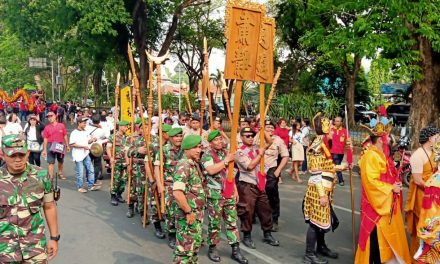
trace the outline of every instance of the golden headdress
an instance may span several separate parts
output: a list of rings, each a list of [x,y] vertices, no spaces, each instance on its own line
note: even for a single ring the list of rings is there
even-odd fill
[[[386,135],[390,133],[392,129],[392,124],[391,120],[385,117],[381,117],[380,120],[373,118],[367,126],[363,124],[360,125],[365,128],[369,131],[370,135],[377,136],[382,136]]]

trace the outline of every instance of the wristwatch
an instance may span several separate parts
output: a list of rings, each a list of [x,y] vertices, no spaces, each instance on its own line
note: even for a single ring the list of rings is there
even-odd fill
[[[225,161],[224,162],[225,167],[228,167],[229,162]]]
[[[50,240],[59,241],[60,239],[60,233],[59,235],[54,237],[52,236],[50,236]]]

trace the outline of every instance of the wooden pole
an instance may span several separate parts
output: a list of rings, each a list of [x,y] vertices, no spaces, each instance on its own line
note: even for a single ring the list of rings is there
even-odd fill
[[[161,118],[162,113],[161,84],[161,69],[160,64],[156,64],[156,69],[157,89],[158,97],[159,120],[159,149],[160,165],[159,170],[160,174],[161,182],[164,183],[164,176],[163,169],[164,171],[163,163],[164,159],[163,158],[163,143],[164,145],[163,139],[162,124],[163,122]],[[165,207],[164,192],[162,192],[161,197],[161,209],[163,213],[165,211]]]
[[[206,88],[205,90],[206,83],[203,79],[199,84],[201,83],[201,94],[200,115],[200,135],[202,135],[204,123],[204,119],[205,111],[204,113],[205,107],[205,98]],[[205,75],[205,73],[202,74]]]
[[[264,113],[264,117],[266,117],[274,95],[276,86],[280,75],[281,73],[281,69],[282,68],[278,67],[275,77],[274,77],[270,93],[269,94],[269,95],[266,107]]]
[[[261,115],[264,113],[265,109],[265,85],[264,83],[260,83],[260,98],[259,96],[260,102],[260,129],[261,127],[259,135],[260,137],[260,148],[263,148],[265,145],[265,129],[264,131],[265,125],[265,115]],[[264,155],[263,155],[260,160],[260,172],[265,173],[265,170]]]
[[[231,135],[231,143],[230,152],[232,153],[236,152],[237,148],[237,138],[236,133],[237,135],[238,124],[240,113],[240,105],[242,90],[242,82],[241,80],[237,80],[237,82],[234,95],[234,108],[232,124]],[[233,161],[229,163],[228,168],[228,176],[227,180],[231,183],[234,179],[234,161]]]
[[[210,129],[213,130],[213,119],[212,102],[212,98],[210,86],[209,69],[209,57],[208,46],[206,36],[204,39],[204,56],[205,72],[204,70],[205,76],[205,84],[208,95],[208,101],[209,101],[208,105],[209,107]]]
[[[356,228],[355,215],[354,194],[354,190],[353,175],[351,166],[349,166],[349,174],[350,188],[351,202],[352,230],[352,241],[353,247],[352,245],[353,255],[357,254],[356,253],[356,239],[355,234]],[[346,124],[347,136],[348,140],[350,138],[349,129],[348,117],[347,110],[347,106],[345,106],[345,118]],[[351,153],[347,153],[347,161],[350,163],[354,162],[353,161],[352,152]]]
[[[119,84],[120,86],[120,73],[118,72],[117,76],[117,80],[115,90],[115,109],[113,114],[114,120],[113,140],[112,145],[112,156],[113,160],[115,158],[116,146],[116,140],[117,126],[117,122],[119,114],[118,104],[120,89]],[[110,164],[111,168],[111,176],[110,191],[111,191],[113,187],[114,177],[114,164]]]
[[[227,112],[228,114],[229,121],[232,122],[232,115],[231,111],[229,98],[228,91],[228,86],[226,85],[226,81],[225,81],[223,73],[221,73],[221,79],[223,95],[225,99]]]

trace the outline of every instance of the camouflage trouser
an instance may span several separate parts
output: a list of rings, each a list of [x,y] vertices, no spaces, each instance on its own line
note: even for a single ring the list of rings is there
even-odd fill
[[[28,259],[23,259],[22,261],[12,262],[8,262],[6,263],[13,264],[47,264],[48,262],[47,256],[48,257],[46,253],[42,253],[40,254]]]
[[[158,212],[157,205],[154,195],[153,188],[152,190],[153,183],[149,182],[148,187],[148,215],[151,220],[152,223],[156,223],[156,222],[160,221]]]
[[[125,174],[126,169],[126,165],[124,165],[120,163],[115,163],[113,170],[114,169],[113,187],[111,191],[111,194],[119,194],[124,192],[125,187],[127,179],[126,172]]]
[[[176,236],[176,246],[174,252],[174,258],[173,263],[180,263],[184,264],[188,263],[190,264],[194,264],[198,263],[198,257],[197,255],[202,242],[202,229],[204,214],[203,210],[197,213],[196,219],[192,225],[187,224],[186,216],[182,216],[180,215],[176,217],[176,227],[177,231]]]
[[[166,212],[165,219],[165,231],[169,233],[176,233],[176,226],[175,221],[176,221],[175,217],[176,213],[176,205],[174,200],[173,191],[172,185],[167,186],[167,184],[165,184],[165,208]]]
[[[237,214],[235,200],[234,198],[226,199],[217,199],[207,198],[208,226],[208,237],[207,242],[209,246],[218,244],[220,239],[221,224],[221,220],[223,219],[226,231],[226,236],[230,245],[234,244],[239,242],[239,232],[237,226]]]
[[[131,203],[136,202],[137,202],[136,208],[139,212],[143,211],[144,196],[146,180],[146,173],[145,166],[144,164],[134,163],[133,166],[133,174],[131,182],[130,197]]]

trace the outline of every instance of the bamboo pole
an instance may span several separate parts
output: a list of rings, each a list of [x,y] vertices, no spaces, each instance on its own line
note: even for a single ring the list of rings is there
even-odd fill
[[[228,114],[229,121],[232,122],[232,115],[231,111],[229,98],[228,91],[228,86],[226,85],[226,81],[225,81],[223,73],[221,73],[221,79],[223,95],[225,99],[227,112]]]
[[[230,151],[231,153],[235,153],[237,149],[237,140],[236,133],[237,135],[238,124],[240,113],[240,103],[242,91],[242,81],[237,79],[237,83],[235,88],[234,101],[234,108],[232,124],[231,135],[231,144]],[[233,161],[229,163],[228,168],[228,176],[227,180],[231,183],[234,179],[234,161]]]
[[[157,90],[158,95],[159,127],[159,149],[160,165],[159,170],[160,174],[161,182],[164,183],[164,174],[163,169],[164,171],[163,162],[163,141],[162,122],[161,117],[162,111],[161,80],[161,69],[160,64],[157,64],[156,67]],[[161,209],[163,213],[165,210],[165,206],[164,193],[162,193],[161,198]]]
[[[266,107],[264,113],[264,117],[266,117],[268,113],[270,105],[271,105],[272,100],[275,93],[276,86],[280,75],[281,73],[281,69],[282,68],[278,67],[277,71],[273,80],[272,86],[270,91]]]
[[[209,71],[209,57],[208,46],[206,36],[204,39],[204,53],[205,77],[205,85],[207,89],[209,104],[208,102],[209,109],[209,113],[210,129],[213,130],[213,119],[212,102],[212,98],[210,86]]]
[[[265,125],[265,115],[262,116],[265,110],[265,105],[264,107],[265,101],[265,84],[261,82],[260,87],[260,98],[259,96],[260,102],[260,129],[261,127],[259,135],[260,137],[260,148],[263,148],[265,145],[265,129],[264,131]],[[264,158],[264,154],[260,160],[260,172],[265,172],[264,168],[265,168]]]
[[[120,89],[120,73],[118,72],[117,76],[117,80],[115,90],[115,110],[113,114],[114,120],[113,140],[112,145],[112,156],[113,160],[115,158],[116,148],[116,135],[117,131],[116,126],[117,128],[117,122],[119,114],[118,104]],[[114,178],[114,164],[110,164],[111,168],[111,175],[110,192],[113,188]]]

